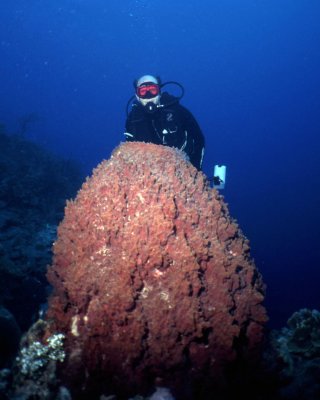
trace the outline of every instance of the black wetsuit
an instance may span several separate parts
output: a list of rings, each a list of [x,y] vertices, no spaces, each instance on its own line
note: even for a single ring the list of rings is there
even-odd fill
[[[204,137],[198,124],[191,112],[181,105],[179,103],[178,99],[165,92],[161,94],[160,104],[164,107],[159,107],[152,113],[146,111],[143,105],[136,101],[132,104],[132,109],[127,118],[125,135],[126,141],[141,141],[170,146],[175,147],[185,152],[188,156],[191,162],[197,169],[201,170],[205,143]]]

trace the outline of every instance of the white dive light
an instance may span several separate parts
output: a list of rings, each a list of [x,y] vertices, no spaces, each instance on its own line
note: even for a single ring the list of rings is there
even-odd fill
[[[215,165],[214,168],[214,182],[213,187],[217,189],[224,189],[226,180],[226,166],[224,165]]]

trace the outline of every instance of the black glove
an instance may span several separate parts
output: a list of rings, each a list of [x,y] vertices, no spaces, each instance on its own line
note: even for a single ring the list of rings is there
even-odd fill
[[[213,184],[217,186],[221,184],[222,182],[223,184],[223,180],[221,180],[219,176],[214,176],[213,179]]]

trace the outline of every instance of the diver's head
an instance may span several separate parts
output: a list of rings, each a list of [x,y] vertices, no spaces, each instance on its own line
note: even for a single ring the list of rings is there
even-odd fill
[[[150,75],[145,75],[140,78],[134,82],[136,98],[143,106],[147,106],[149,103],[153,103],[155,106],[159,104],[160,100],[160,79],[154,76]],[[150,106],[153,104],[149,104]]]

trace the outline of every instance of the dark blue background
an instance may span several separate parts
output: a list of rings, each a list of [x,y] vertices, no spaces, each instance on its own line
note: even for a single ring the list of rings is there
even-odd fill
[[[231,211],[251,243],[253,257],[267,284],[267,304],[272,328],[282,326],[293,311],[303,307],[320,308],[319,270],[320,182],[319,142],[320,126],[320,0],[226,0],[222,1],[202,0],[193,1],[171,0],[12,0],[0,2],[0,119],[11,133],[19,130],[18,118],[33,111],[39,115],[39,121],[30,125],[27,137],[66,157],[81,160],[87,174],[123,140],[126,102],[132,94],[132,79],[146,73],[159,74],[163,80],[177,80],[185,86],[186,92],[183,102],[197,118],[205,134],[207,143],[204,167],[204,172],[211,176],[214,163],[227,164],[227,186],[223,193]]]

